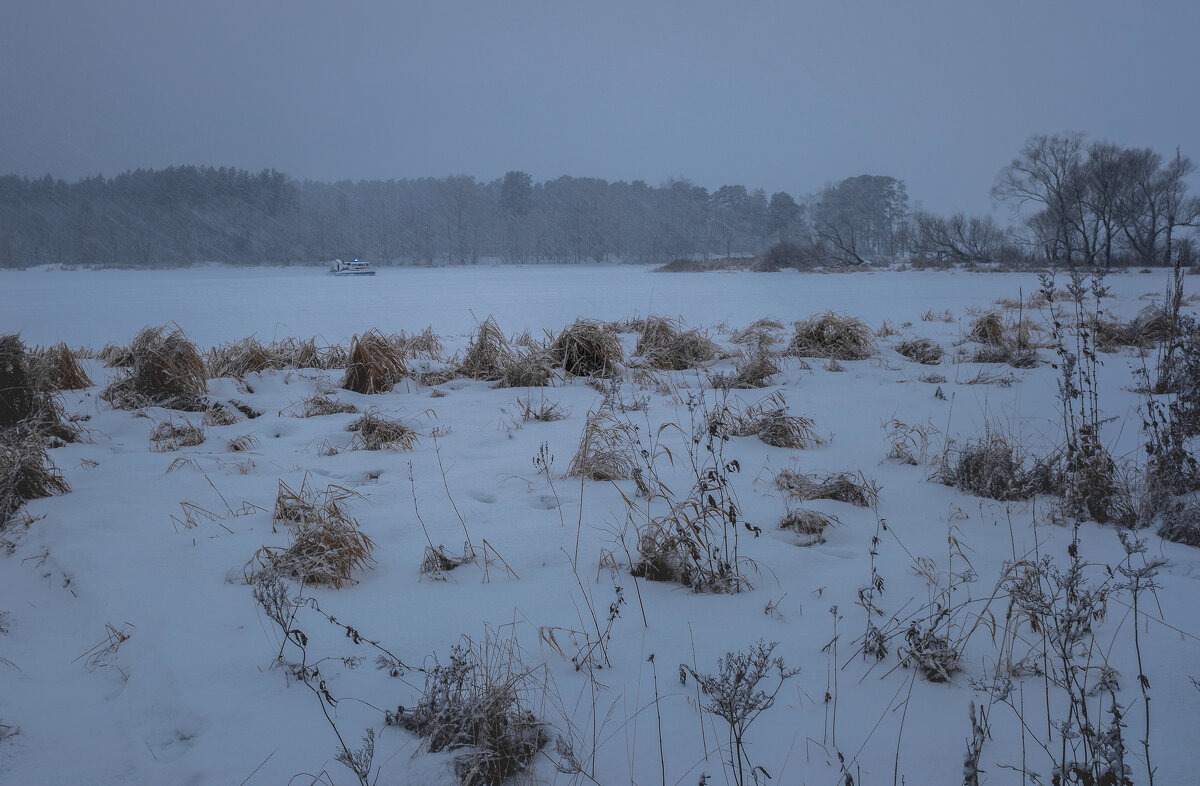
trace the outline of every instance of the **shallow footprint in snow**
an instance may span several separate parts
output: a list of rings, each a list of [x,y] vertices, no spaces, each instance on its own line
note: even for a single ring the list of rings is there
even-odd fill
[[[532,499],[530,503],[532,507],[545,510],[553,510],[559,507],[559,503],[553,495],[542,494]]]
[[[165,733],[151,736],[145,739],[145,743],[157,761],[162,762],[172,762],[180,758],[191,749],[200,733],[199,729],[188,726],[188,727],[175,729]]]

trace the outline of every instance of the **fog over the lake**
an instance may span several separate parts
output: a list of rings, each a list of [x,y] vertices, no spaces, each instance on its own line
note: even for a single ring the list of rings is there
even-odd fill
[[[913,202],[938,211],[990,211],[989,186],[1028,136],[1078,130],[1125,145],[1200,155],[1200,107],[1194,99],[1200,5],[1180,0],[1148,4],[1097,2],[771,2],[353,2],[267,1],[188,4],[127,0],[99,2],[8,3],[0,24],[0,173],[67,178],[187,164],[277,169],[301,180],[378,179],[469,174],[487,182],[517,168],[542,181],[565,174],[658,183],[682,176],[710,189],[729,183],[800,194],[860,173],[885,174],[904,180]]]

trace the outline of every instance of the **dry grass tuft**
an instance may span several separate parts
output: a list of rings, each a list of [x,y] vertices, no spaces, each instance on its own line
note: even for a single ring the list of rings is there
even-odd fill
[[[770,378],[781,371],[775,357],[765,344],[759,344],[755,349],[744,355],[740,361],[736,362],[733,374],[714,374],[711,383],[714,388],[727,389],[755,389],[768,386]]]
[[[177,450],[184,447],[193,447],[202,444],[205,440],[205,434],[202,427],[194,425],[185,419],[177,423],[172,418],[156,424],[150,435],[151,450],[155,452],[167,452]]]
[[[362,394],[380,393],[389,391],[404,377],[410,373],[402,349],[375,328],[353,339],[341,387]]]
[[[279,342],[273,342],[270,348],[274,363],[280,368],[303,368],[328,369],[345,367],[345,350],[340,347],[318,347],[315,337],[305,340],[299,340],[290,337]]]
[[[39,395],[29,378],[25,349],[18,334],[10,334],[0,337],[0,428],[7,428],[34,417],[39,408]]]
[[[298,491],[293,489],[281,479],[278,485],[277,496],[273,511],[273,526],[284,524],[303,524],[315,521],[324,516],[346,518],[347,514],[342,505],[347,500],[361,497],[357,493],[336,485],[331,485],[321,491],[315,490],[311,485],[309,476],[306,474]]]
[[[496,382],[495,387],[542,387],[549,384],[551,376],[551,366],[550,357],[545,347],[526,334],[519,343],[520,349],[515,349],[502,332],[493,317],[489,316],[479,327],[461,362],[457,366],[454,373],[474,379]],[[439,379],[422,378],[426,384],[444,381]]]
[[[315,337],[301,341],[291,337],[264,345],[252,336],[237,342],[230,342],[211,349],[206,355],[206,364],[210,378],[229,377],[240,379],[251,373],[259,373],[269,370],[314,368],[326,370],[345,367],[348,357],[345,348],[337,346],[319,346]]]
[[[351,581],[353,572],[368,569],[373,562],[374,542],[358,529],[358,522],[346,511],[343,502],[361,495],[334,484],[323,491],[313,490],[306,475],[298,492],[281,480],[273,514],[273,524],[295,524],[291,545],[285,548],[263,546],[246,566],[251,580],[265,569],[273,568],[281,574],[300,579],[303,583],[325,585],[339,588]]]
[[[524,666],[515,639],[503,639],[490,631],[481,643],[466,637],[451,649],[446,665],[437,662],[425,668],[426,680],[422,694],[412,708],[399,707],[395,713],[387,712],[387,723],[398,725],[422,737],[425,745],[431,752],[467,750],[454,757],[455,774],[462,786],[499,786],[526,771],[549,739],[543,724],[530,709],[542,688],[532,671]]]
[[[839,523],[836,518],[817,511],[803,508],[789,508],[778,524],[781,529],[792,531],[798,535],[799,545],[805,546],[816,545],[825,541],[823,534],[826,528],[835,523]]]
[[[1180,497],[1172,501],[1161,514],[1161,521],[1155,533],[1165,540],[1194,547],[1200,547],[1200,498],[1194,494]],[[3,515],[0,509],[0,518]]]
[[[126,367],[132,365],[133,361],[133,357],[130,347],[111,343],[107,343],[104,347],[98,354],[98,358],[109,368]]]
[[[445,580],[447,573],[464,564],[475,562],[475,556],[469,545],[465,545],[463,557],[451,556],[445,551],[444,547],[427,545],[425,548],[422,561],[419,567],[419,574],[428,576],[435,580]]]
[[[747,327],[733,331],[730,337],[731,343],[738,344],[768,345],[776,343],[782,340],[784,332],[784,325],[778,320],[771,317],[764,317],[752,323]]]
[[[241,418],[235,411],[225,407],[217,401],[204,412],[202,421],[202,425],[207,426],[221,426],[232,425],[240,422]]]
[[[735,593],[752,587],[741,571],[740,560],[728,552],[725,542],[728,511],[713,502],[711,493],[698,488],[690,497],[673,504],[667,513],[652,520],[638,530],[637,560],[630,567],[630,575],[652,581],[674,582],[688,587],[694,592]]]
[[[269,369],[282,367],[275,354],[253,337],[248,337],[236,342],[228,342],[209,350],[205,357],[205,365],[209,379],[223,378],[227,377],[240,379],[251,373],[259,373]]]
[[[651,316],[646,319],[634,353],[643,356],[652,367],[664,370],[683,370],[697,367],[716,358],[718,353],[718,347],[708,336],[698,329],[683,330],[678,322],[661,317]]]
[[[615,415],[610,399],[606,399],[597,410],[588,414],[578,448],[568,469],[568,476],[585,478],[596,481],[626,480],[632,477],[635,466],[636,434],[632,426]]]
[[[4,528],[26,501],[69,492],[70,486],[50,460],[45,440],[38,434],[21,429],[0,430],[0,531]]]
[[[551,357],[546,347],[536,344],[512,352],[504,368],[500,379],[495,387],[544,387],[550,384],[552,374],[551,367]]]
[[[856,474],[844,473],[833,473],[822,476],[815,474],[804,475],[790,470],[783,470],[773,479],[774,486],[792,500],[803,501],[822,499],[848,503],[857,507],[874,507],[878,502],[878,485],[873,481],[868,479],[860,472]]]
[[[299,411],[293,410],[292,415],[299,418],[307,418],[339,414],[353,414],[359,411],[356,406],[350,403],[326,396],[318,394],[300,402]]]
[[[945,353],[941,345],[927,338],[921,337],[915,337],[898,343],[895,348],[898,353],[913,361],[923,365],[936,365],[940,363]]]
[[[555,366],[561,366],[567,373],[577,376],[611,376],[624,361],[624,354],[618,335],[599,321],[579,319],[562,331],[549,349],[552,362]]]
[[[358,419],[347,426],[346,430],[356,434],[350,445],[349,450],[375,450],[390,449],[402,451],[411,451],[417,442],[417,431],[399,419],[388,419],[377,408],[371,408]]]
[[[971,362],[984,363],[1006,363],[1015,368],[1031,368],[1039,365],[1039,360],[1031,340],[1029,321],[1024,321],[1017,325],[1007,323],[998,312],[989,312],[973,320],[965,340],[976,343],[980,345],[970,357]]]
[[[30,432],[65,443],[77,441],[80,437],[80,430],[74,423],[65,420],[58,395],[54,391],[37,387],[29,372],[30,356],[16,333],[0,337],[0,431],[18,426],[22,432]]]
[[[515,411],[523,423],[532,420],[538,422],[552,422],[564,419],[570,414],[558,403],[552,401],[543,394],[535,401],[532,393],[525,398],[518,397],[514,403]]]
[[[988,312],[972,321],[966,340],[986,345],[1003,346],[1009,342],[1008,331],[1001,314],[997,312]]]
[[[876,346],[873,331],[861,320],[830,311],[794,324],[794,333],[784,354],[801,357],[832,358],[840,360],[860,360],[868,358],[874,353]]]
[[[493,317],[489,315],[479,326],[457,370],[459,374],[477,380],[498,381],[503,378],[505,369],[511,362],[513,352],[508,341]]]
[[[190,411],[202,411],[207,408],[204,396],[207,390],[207,377],[203,358],[197,348],[186,336],[178,325],[145,328],[135,336],[130,346],[131,363],[123,374],[118,375],[100,395],[116,409],[137,409],[153,406]]]
[[[879,338],[886,338],[894,335],[898,335],[900,331],[892,324],[890,320],[885,319],[876,331],[876,336]]]
[[[405,346],[407,354],[422,354],[433,360],[440,360],[444,349],[444,345],[439,336],[435,334],[431,326],[427,326],[423,331],[409,336],[402,331],[400,337]]]
[[[34,389],[44,391],[81,390],[92,386],[92,381],[80,363],[76,354],[64,342],[45,349],[39,349],[27,354],[29,376]]]
[[[1122,322],[1118,320],[1098,319],[1094,326],[1095,342],[1100,351],[1111,352],[1123,347],[1146,349],[1171,338],[1171,313],[1160,305],[1154,304],[1142,309],[1134,319],[1128,322]]]
[[[826,444],[824,439],[816,434],[814,419],[788,414],[786,402],[782,394],[778,392],[742,410],[725,406],[714,409],[711,416],[726,421],[731,436],[754,436],[769,445],[794,449],[807,449]]]
[[[227,449],[231,452],[246,452],[254,450],[260,446],[260,442],[256,436],[250,434],[241,435],[232,439],[227,442]]]
[[[1030,456],[1003,431],[988,426],[982,438],[969,441],[961,447],[949,447],[933,477],[936,481],[976,496],[1000,500],[1024,500],[1041,493],[1055,493],[1063,487],[1064,475],[1055,456],[1045,459]]]
[[[353,573],[371,568],[373,561],[374,542],[359,530],[357,521],[348,518],[321,517],[300,525],[293,531],[292,543],[286,548],[262,547],[251,561],[258,564],[255,574],[270,566],[281,574],[296,578],[305,584],[325,585],[338,589],[353,581]]]
[[[928,460],[930,444],[933,437],[941,433],[932,423],[908,425],[897,418],[893,418],[884,424],[885,440],[888,446],[887,458],[897,460],[904,464],[916,466],[925,464]]]

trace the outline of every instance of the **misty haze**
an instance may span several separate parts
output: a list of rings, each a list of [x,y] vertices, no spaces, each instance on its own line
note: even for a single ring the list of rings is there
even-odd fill
[[[1021,0],[986,8],[957,3],[413,3],[211,2],[200,6],[67,0],[0,11],[0,784],[737,784],[1174,784],[1194,781],[1200,696],[1200,322],[1200,105],[1193,99],[1199,7],[1174,1],[1142,8]]]

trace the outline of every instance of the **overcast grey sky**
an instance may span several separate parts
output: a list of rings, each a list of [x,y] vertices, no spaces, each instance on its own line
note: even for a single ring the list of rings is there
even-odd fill
[[[1104,0],[831,0],[791,2],[670,1],[528,2],[237,0],[9,0],[0,11],[0,173],[77,177],[178,164],[230,165],[254,170],[273,167],[296,177],[329,180],[470,174],[487,181],[519,168],[542,180],[565,174],[658,183],[679,175],[711,189],[730,182],[805,195],[827,182],[865,173],[904,178],[911,198],[934,210],[988,210],[992,180],[1031,134],[1073,130],[1169,154],[1178,145],[1200,161],[1200,4],[1194,0],[1111,2]]]

